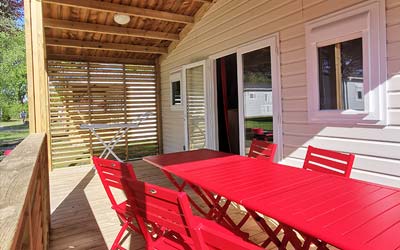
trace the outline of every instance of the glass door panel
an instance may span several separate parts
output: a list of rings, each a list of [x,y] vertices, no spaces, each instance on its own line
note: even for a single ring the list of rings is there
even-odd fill
[[[273,141],[273,117],[272,86],[271,53],[271,47],[266,47],[241,54],[242,64],[243,98],[244,138],[244,152],[247,156],[251,143],[253,139]]]
[[[191,68],[187,68],[185,72],[186,74],[186,107],[187,149],[192,150],[198,149],[206,147],[206,103],[205,99],[204,78],[204,65],[199,65]]]

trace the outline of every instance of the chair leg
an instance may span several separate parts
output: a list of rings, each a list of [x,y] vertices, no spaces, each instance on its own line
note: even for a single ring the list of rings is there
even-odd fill
[[[121,228],[115,239],[111,248],[111,250],[115,250],[124,249],[120,244],[120,241],[124,233],[128,227],[128,222],[125,222]]]

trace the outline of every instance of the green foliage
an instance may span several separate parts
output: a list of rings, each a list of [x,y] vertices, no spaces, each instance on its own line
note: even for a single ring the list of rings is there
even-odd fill
[[[269,84],[269,86],[272,82],[271,79],[271,75],[269,75],[264,72],[255,72],[247,71],[245,72],[244,73],[244,82],[253,84],[258,85],[260,85],[260,87],[265,87],[265,84]]]
[[[25,104],[15,103],[11,103],[13,104],[3,104],[1,108],[2,110],[2,114],[1,121],[9,121],[12,119],[20,119],[20,115],[21,111],[25,111],[28,112],[28,106],[25,102]]]
[[[1,0],[0,3],[0,32],[12,32],[19,28],[20,29],[22,25],[23,9],[23,0]]]
[[[0,32],[0,106],[3,110],[11,107],[15,107],[16,104],[21,105],[26,103],[27,85],[26,61],[25,48],[25,38],[23,30],[16,28],[11,32]]]

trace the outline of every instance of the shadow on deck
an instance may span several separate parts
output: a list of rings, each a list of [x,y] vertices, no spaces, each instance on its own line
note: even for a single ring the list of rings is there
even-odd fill
[[[89,166],[57,169],[50,173],[51,217],[50,249],[109,249],[116,235],[120,228],[120,224],[115,212],[111,209],[111,205],[102,186],[99,178],[93,169]],[[142,161],[135,161],[133,163],[138,179],[144,181],[174,189],[174,188],[160,170]],[[129,249],[145,249],[145,243],[142,237],[136,234],[128,234],[123,246]],[[260,243],[266,236],[253,221],[249,221],[243,228],[246,232],[250,233],[252,240]],[[238,221],[242,218],[243,214],[238,208],[231,207],[229,212],[233,219]]]

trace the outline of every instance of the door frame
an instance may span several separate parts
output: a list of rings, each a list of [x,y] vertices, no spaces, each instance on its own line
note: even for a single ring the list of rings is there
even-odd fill
[[[236,53],[237,56],[238,80],[239,124],[239,135],[240,151],[243,156],[244,154],[244,132],[243,85],[242,81],[243,77],[242,66],[242,61],[239,55],[266,47],[271,47],[271,68],[272,80],[273,102],[273,118],[274,141],[277,145],[277,151],[275,161],[280,161],[283,157],[283,139],[282,116],[281,82],[280,63],[279,40],[279,33],[275,33],[229,49],[220,52],[213,55],[209,56],[210,63],[210,81],[212,81],[210,87],[212,91],[210,97],[212,99],[213,105],[208,111],[213,111],[213,115],[208,112],[213,118],[213,122],[209,128],[214,131],[214,136],[212,140],[213,149],[218,149],[218,120],[216,119],[218,115],[217,98],[217,73],[216,60],[225,56]]]
[[[189,151],[189,135],[187,115],[187,87],[186,70],[200,66],[203,66],[203,87],[204,91],[205,109],[205,147],[208,147],[209,141],[210,136],[208,135],[210,130],[210,126],[208,121],[209,111],[208,100],[209,98],[207,92],[208,92],[207,83],[207,60],[202,60],[197,62],[188,64],[182,66],[182,92],[184,117],[183,118],[184,123],[185,147],[185,151]]]

